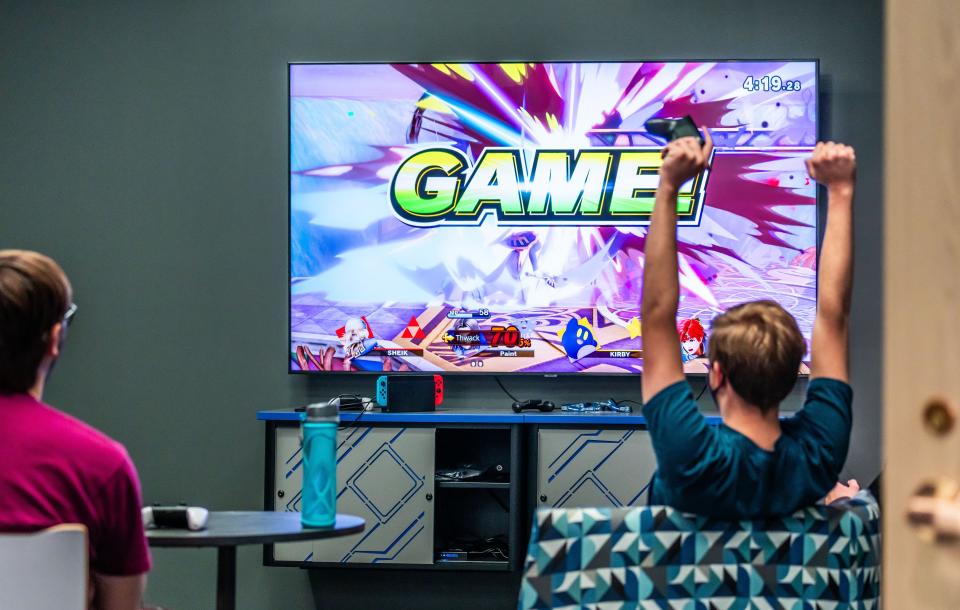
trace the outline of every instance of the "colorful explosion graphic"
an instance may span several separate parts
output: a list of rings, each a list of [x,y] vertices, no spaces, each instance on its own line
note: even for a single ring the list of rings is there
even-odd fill
[[[389,199],[390,180],[401,162],[416,151],[437,146],[455,147],[474,162],[486,148],[508,146],[525,150],[661,146],[642,126],[648,118],[691,115],[697,123],[710,129],[717,146],[700,226],[680,228],[681,319],[700,318],[708,332],[711,318],[733,304],[761,298],[776,299],[793,314],[809,338],[815,306],[815,190],[802,165],[816,139],[816,67],[810,62],[642,63],[296,65],[291,67],[291,369],[296,370],[356,368],[362,370],[477,370],[523,372],[635,372],[643,359],[611,359],[601,354],[571,359],[563,347],[562,330],[571,319],[586,320],[599,348],[638,350],[643,344],[635,319],[639,312],[645,227],[502,227],[490,217],[478,227],[415,228],[401,222],[392,211]],[[519,359],[451,345],[442,338],[453,322],[449,312],[488,309],[491,316],[473,325],[518,324],[533,338],[534,357]],[[380,348],[417,348],[423,355],[386,357],[371,353],[352,359],[337,331],[362,316]],[[744,80],[766,76],[798,83],[798,91],[746,91]],[[407,333],[412,320],[421,334]]]

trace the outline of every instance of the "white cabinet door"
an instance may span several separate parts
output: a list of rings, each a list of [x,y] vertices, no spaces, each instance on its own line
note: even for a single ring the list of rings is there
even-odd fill
[[[338,432],[337,467],[337,512],[361,516],[366,520],[366,531],[353,536],[312,542],[279,544],[274,547],[274,560],[303,562],[433,564],[433,554],[435,430],[426,428],[349,427]],[[278,427],[276,431],[275,482],[275,511],[299,511],[302,485],[302,465],[297,427]]]
[[[656,468],[656,462],[648,431],[638,429],[557,429],[541,428],[538,433],[538,483],[537,498],[538,506],[563,508],[580,507],[614,507],[646,504],[646,488]]]

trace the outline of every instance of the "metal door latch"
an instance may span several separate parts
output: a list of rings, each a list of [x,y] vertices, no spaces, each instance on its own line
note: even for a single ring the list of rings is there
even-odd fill
[[[907,519],[917,532],[921,539],[931,543],[954,543],[960,540],[960,486],[952,479],[943,477],[927,481],[921,484],[907,502]]]

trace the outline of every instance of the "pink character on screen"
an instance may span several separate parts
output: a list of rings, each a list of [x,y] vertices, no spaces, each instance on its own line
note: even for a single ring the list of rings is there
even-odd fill
[[[691,318],[680,321],[678,325],[678,332],[680,336],[681,346],[681,355],[684,363],[703,357],[705,353],[705,343],[706,339],[705,330],[698,318]]]

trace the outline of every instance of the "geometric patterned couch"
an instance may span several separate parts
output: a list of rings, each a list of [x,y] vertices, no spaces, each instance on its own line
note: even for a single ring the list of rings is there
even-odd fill
[[[788,609],[793,610],[878,610],[880,591],[880,524],[878,503],[865,491],[853,498],[806,508],[786,517],[750,521],[728,522],[682,513],[666,506],[619,508],[550,509],[536,511],[520,594],[519,609],[565,608],[694,610]]]

